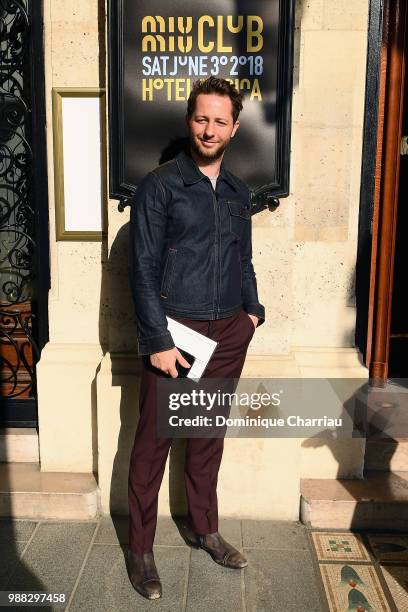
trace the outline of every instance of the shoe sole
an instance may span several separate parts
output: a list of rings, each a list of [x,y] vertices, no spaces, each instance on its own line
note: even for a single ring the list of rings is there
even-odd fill
[[[148,600],[153,600],[161,598],[162,596],[161,594],[157,594],[152,596],[148,596],[144,593],[139,590],[139,588],[135,587],[133,588],[143,597]]]

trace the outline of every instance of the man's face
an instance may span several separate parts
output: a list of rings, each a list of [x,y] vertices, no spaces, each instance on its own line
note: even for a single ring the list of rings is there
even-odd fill
[[[191,117],[186,119],[188,127],[191,147],[198,157],[205,161],[215,160],[221,157],[228,145],[231,139],[235,134],[239,126],[238,119],[234,125],[232,113],[233,107],[230,98],[226,95],[221,95],[213,94],[199,94],[196,100],[196,107]]]

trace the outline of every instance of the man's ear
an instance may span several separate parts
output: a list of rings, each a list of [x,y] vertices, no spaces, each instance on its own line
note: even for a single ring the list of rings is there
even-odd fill
[[[234,137],[234,136],[240,125],[239,120],[237,120],[234,125],[233,130],[231,134],[231,138]]]

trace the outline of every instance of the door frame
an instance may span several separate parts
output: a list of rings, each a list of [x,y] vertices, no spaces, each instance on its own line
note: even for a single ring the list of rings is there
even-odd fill
[[[356,343],[362,352],[372,383],[381,385],[386,382],[388,371],[394,262],[397,217],[401,135],[404,98],[407,10],[405,0],[371,0],[369,30],[363,152],[356,279],[357,320],[356,325]]]

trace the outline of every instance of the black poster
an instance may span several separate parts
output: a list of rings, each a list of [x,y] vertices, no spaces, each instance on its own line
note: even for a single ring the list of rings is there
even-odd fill
[[[278,196],[287,195],[289,177],[290,118],[292,77],[293,0],[217,0],[151,0],[147,3],[140,0],[116,0],[110,4],[110,55],[110,131],[111,157],[110,180],[112,197],[129,195],[148,171],[157,166],[171,144],[186,136],[185,118],[188,95],[195,80],[212,76],[229,79],[243,95],[244,108],[240,116],[240,127],[225,155],[226,165],[257,193],[265,192]]]

